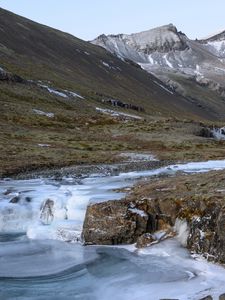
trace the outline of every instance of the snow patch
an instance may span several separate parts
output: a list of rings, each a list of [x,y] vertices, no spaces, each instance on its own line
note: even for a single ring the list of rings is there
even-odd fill
[[[127,161],[137,162],[140,161],[158,161],[154,155],[150,154],[136,153],[129,152],[127,153],[121,153],[120,156],[121,157],[127,158]]]
[[[48,144],[38,144],[39,147],[50,147],[50,145]]]
[[[38,115],[47,116],[45,117],[53,118],[55,116],[54,113],[41,111],[42,110],[33,109],[33,112]]]
[[[64,93],[49,87],[49,86],[41,84],[38,85],[43,88],[48,90],[48,92],[64,98],[68,98],[68,96]]]
[[[84,97],[79,94],[72,91],[64,90],[65,92],[73,97],[82,99],[86,99]]]
[[[96,107],[96,110],[102,113],[107,114],[113,117],[123,117],[128,118],[141,120],[142,118],[138,116],[130,114],[123,113],[121,112],[115,111],[108,109],[104,109]]]
[[[102,60],[102,64],[107,67],[110,68],[112,67],[107,63],[103,61]]]

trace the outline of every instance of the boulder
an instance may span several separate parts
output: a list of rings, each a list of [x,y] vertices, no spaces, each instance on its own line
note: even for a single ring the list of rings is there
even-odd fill
[[[87,209],[83,227],[83,239],[86,244],[105,244],[109,245],[120,244],[126,244],[135,243],[139,239],[137,247],[141,247],[152,242],[155,238],[150,235],[144,235],[153,233],[159,230],[167,232],[171,229],[172,222],[171,217],[166,214],[174,209],[173,204],[168,207],[168,203],[163,203],[161,208],[158,201],[152,201],[148,199],[137,200],[135,203],[126,199],[121,200],[110,201],[89,205]]]
[[[140,210],[131,209],[129,203],[120,199],[115,201],[110,201],[89,205],[87,209],[83,229],[83,238],[86,244],[101,244],[106,245],[123,244],[127,244],[136,242],[137,238],[141,235],[146,232],[147,225],[148,221],[148,215],[143,212],[143,215]]]
[[[20,197],[18,196],[16,196],[14,197],[8,202],[16,204],[17,203],[20,201]]]

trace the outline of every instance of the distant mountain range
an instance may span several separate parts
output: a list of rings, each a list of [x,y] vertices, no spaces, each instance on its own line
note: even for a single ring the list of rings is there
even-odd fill
[[[183,33],[179,31],[172,23],[161,27],[142,32],[129,35],[124,34],[112,35],[102,35],[92,41],[93,44],[98,45],[106,49],[113,54],[123,60],[130,60],[140,65],[143,69],[159,78],[171,89],[183,95],[199,102],[202,107],[206,107],[211,102],[208,98],[208,89],[214,92],[214,98],[220,97],[219,101],[224,101],[225,95],[225,31],[222,31],[204,40],[191,40]],[[200,87],[206,88],[204,92]]]

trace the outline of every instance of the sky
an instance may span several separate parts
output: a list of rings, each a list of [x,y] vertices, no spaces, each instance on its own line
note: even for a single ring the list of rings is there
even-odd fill
[[[91,40],[103,33],[107,34],[132,33],[143,31],[159,26],[172,23],[189,37],[193,39],[205,37],[210,34],[225,29],[225,20],[224,16],[225,6],[225,0],[62,0],[0,0],[0,7],[4,8],[18,14],[38,22],[61,30],[72,34],[84,40]]]

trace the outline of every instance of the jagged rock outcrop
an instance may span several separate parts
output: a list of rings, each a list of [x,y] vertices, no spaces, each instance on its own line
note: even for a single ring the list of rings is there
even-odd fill
[[[83,237],[86,243],[99,244],[110,244],[133,243],[138,241],[138,247],[149,245],[154,242],[155,236],[157,241],[160,241],[162,235],[155,233],[160,232],[167,236],[171,234],[172,229],[177,230],[180,239],[186,239],[183,243],[194,253],[200,254],[210,260],[225,263],[225,171],[214,171],[206,174],[196,174],[188,176],[180,175],[175,178],[164,178],[153,180],[149,183],[146,182],[135,187],[131,194],[125,199],[94,204],[88,207],[84,224]],[[185,232],[183,233],[181,228],[186,222]],[[176,220],[184,220],[181,222],[176,222]]]
[[[21,83],[26,83],[28,82],[21,77],[15,74],[12,74],[0,68],[0,81],[12,82]]]

